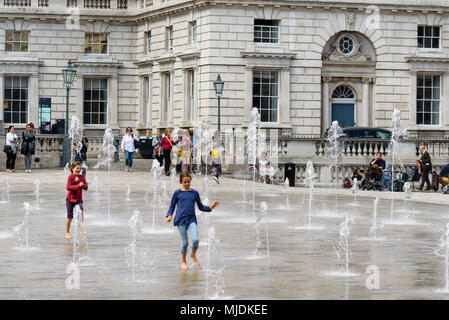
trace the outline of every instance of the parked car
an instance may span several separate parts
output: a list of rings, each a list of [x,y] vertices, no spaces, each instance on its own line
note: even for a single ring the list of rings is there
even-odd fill
[[[373,139],[371,138],[382,139],[391,140],[392,132],[386,129],[379,128],[361,127],[349,127],[347,128],[343,128],[343,132],[347,138],[368,138]]]
[[[347,127],[342,129],[344,136],[343,138],[359,139],[357,138],[365,138],[374,139],[372,138],[380,139],[391,140],[392,133],[389,130],[381,128],[361,127]],[[327,138],[329,128],[324,135],[324,138]]]

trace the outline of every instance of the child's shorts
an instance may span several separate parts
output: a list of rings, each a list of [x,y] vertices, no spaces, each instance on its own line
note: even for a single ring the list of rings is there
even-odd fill
[[[69,219],[73,219],[73,210],[76,205],[79,204],[80,208],[83,212],[83,209],[84,211],[82,203],[73,203],[67,200],[66,199],[67,214],[67,218]]]

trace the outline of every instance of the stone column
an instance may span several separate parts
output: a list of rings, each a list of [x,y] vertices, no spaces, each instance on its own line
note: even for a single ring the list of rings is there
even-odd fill
[[[290,69],[288,67],[281,69],[280,76],[279,92],[280,96],[279,101],[280,119],[282,123],[290,124],[290,99],[291,101],[290,92]],[[252,98],[252,92],[251,94],[251,100]],[[252,88],[252,82],[251,85]]]
[[[108,125],[109,127],[118,128],[118,94],[117,96],[118,85],[117,87],[118,78],[116,74],[113,74],[109,80],[110,82],[109,86],[110,90],[110,99],[108,103]]]
[[[1,135],[5,132],[3,131],[4,127],[4,85],[5,87],[4,74],[2,73],[0,73],[0,104],[1,102],[0,108],[1,106],[0,115],[0,135]]]
[[[361,121],[360,126],[367,127],[369,126],[370,108],[369,109],[370,101],[370,87],[371,79],[369,78],[363,78],[362,81],[363,85],[362,100],[362,108]]]
[[[329,95],[329,83],[332,79],[332,78],[328,76],[324,76],[322,79],[322,95],[323,99],[322,104],[322,126],[321,133],[323,134],[325,133],[326,129],[330,127],[331,120],[330,116]]]
[[[449,97],[449,73],[445,72],[442,77],[442,84],[440,84],[441,88],[440,100],[441,102],[440,106],[441,118],[441,124],[442,126],[447,128],[449,125],[449,114],[447,110],[448,106],[448,104],[447,100]]]
[[[139,78],[138,76],[139,86],[138,94],[139,100],[138,98],[139,104],[139,117],[138,126],[143,127],[145,127],[145,106],[146,108],[144,94],[145,90],[144,85],[145,87],[145,81],[144,76],[140,76]]]
[[[253,67],[251,67],[247,66],[246,68],[245,66],[245,87],[246,95],[245,97],[244,114],[245,115],[244,122],[246,126],[251,120],[252,103],[253,93]]]
[[[413,70],[413,71],[410,72],[410,93],[409,97],[410,101],[409,114],[409,122],[408,129],[411,130],[416,130],[418,129],[417,124],[417,105],[416,103],[417,93],[416,89],[417,85],[417,72]]]
[[[29,103],[28,109],[29,111],[29,117],[28,122],[33,122],[37,127],[38,123],[38,112],[39,102],[38,104],[39,97],[38,93],[39,89],[38,79],[38,75],[37,73],[33,73],[30,77],[29,94],[29,99],[28,97]]]
[[[190,121],[189,122],[190,117],[189,102],[189,92],[190,88],[189,83],[189,70],[187,69],[183,69],[182,72],[183,83],[182,88],[183,92],[182,99],[182,119],[181,126],[185,126],[189,125]]]
[[[84,125],[84,94],[83,89],[84,91],[83,75],[79,74],[76,74],[76,78],[74,84],[75,84],[74,88],[77,90],[72,90],[70,91],[74,93],[74,98],[75,108],[74,112],[76,116],[80,121],[80,123]]]

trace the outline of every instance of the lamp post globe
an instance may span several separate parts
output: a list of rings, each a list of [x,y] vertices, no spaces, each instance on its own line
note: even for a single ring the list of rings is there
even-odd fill
[[[218,102],[218,130],[220,133],[220,101],[223,91],[224,86],[224,82],[221,79],[220,73],[218,73],[217,78],[213,83],[215,92],[217,96]]]
[[[71,59],[68,59],[67,67],[62,70],[64,85],[66,89],[66,104],[65,127],[65,131],[63,145],[63,149],[61,161],[61,167],[63,167],[70,162],[71,154],[71,150],[68,133],[68,129],[69,107],[69,93],[74,81],[76,73],[76,69],[73,68]]]

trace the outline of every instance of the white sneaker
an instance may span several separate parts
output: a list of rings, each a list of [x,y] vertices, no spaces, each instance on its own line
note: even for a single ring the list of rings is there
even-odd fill
[[[212,178],[219,184],[220,183],[217,177],[213,176]]]
[[[31,169],[28,169],[28,173],[31,173],[32,172]]]
[[[29,169],[26,169],[26,173],[29,173]]]

